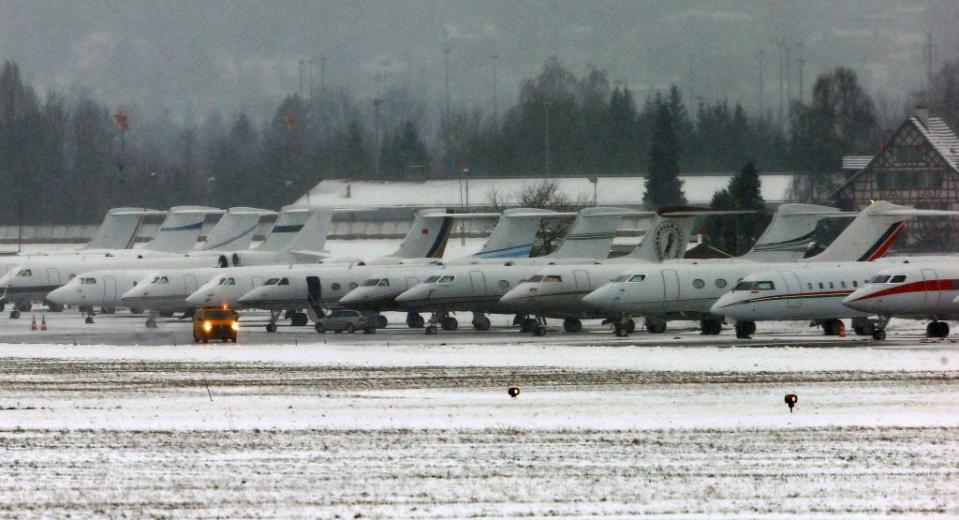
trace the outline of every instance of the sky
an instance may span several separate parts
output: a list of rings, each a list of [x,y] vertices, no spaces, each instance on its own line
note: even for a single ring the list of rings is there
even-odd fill
[[[800,96],[799,65],[801,56],[805,98],[816,74],[844,64],[855,69],[869,92],[895,100],[922,86],[925,78],[924,46],[931,32],[936,63],[959,56],[959,2],[902,0],[665,2],[604,0],[586,1],[336,1],[94,1],[0,0],[0,58],[17,60],[25,77],[42,92],[88,93],[112,106],[135,105],[154,111],[167,110],[177,114],[232,113],[242,109],[257,114],[267,114],[284,95],[299,91],[301,61],[308,89],[312,59],[314,88],[324,84],[347,86],[356,97],[373,99],[384,86],[402,85],[424,94],[433,105],[444,102],[445,57],[449,59],[450,97],[452,106],[492,108],[495,95],[499,111],[515,101],[521,81],[536,74],[552,55],[579,75],[592,65],[607,71],[614,84],[626,84],[641,98],[654,89],[676,83],[690,99],[740,101],[751,112],[778,108],[781,58],[790,99]],[[761,67],[764,80],[763,97],[759,97]]]

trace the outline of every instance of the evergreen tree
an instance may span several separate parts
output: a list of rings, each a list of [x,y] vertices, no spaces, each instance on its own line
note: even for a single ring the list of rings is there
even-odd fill
[[[679,179],[680,144],[673,125],[673,117],[668,104],[660,103],[656,112],[652,136],[652,141],[649,151],[649,170],[645,183],[644,203],[650,208],[657,208],[663,206],[686,204],[682,188],[682,183]]]
[[[769,222],[765,214],[765,203],[761,193],[761,183],[758,172],[752,163],[748,163],[731,179],[727,188],[714,194],[710,208],[717,210],[754,210],[758,213],[746,214],[714,216],[707,218],[708,236],[715,247],[732,255],[739,256],[749,250],[761,234]]]

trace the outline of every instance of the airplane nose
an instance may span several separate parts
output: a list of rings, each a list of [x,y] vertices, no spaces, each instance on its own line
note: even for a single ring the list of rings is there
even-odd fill
[[[46,299],[53,303],[58,304],[63,304],[67,303],[65,300],[68,295],[71,291],[65,286],[54,290],[47,294]]]
[[[879,299],[862,299],[870,293],[862,289],[860,289],[847,296],[842,301],[843,305],[852,309],[864,312],[872,312],[876,310]]]
[[[417,302],[424,299],[425,292],[422,289],[414,287],[405,291],[396,297],[395,300],[397,303],[404,304],[408,304]]]
[[[588,305],[600,308],[609,304],[611,299],[609,288],[600,288],[589,293],[582,298],[582,301]]]

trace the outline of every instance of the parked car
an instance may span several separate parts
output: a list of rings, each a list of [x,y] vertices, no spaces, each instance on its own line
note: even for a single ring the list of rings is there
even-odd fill
[[[376,324],[375,317],[359,311],[358,310],[334,310],[324,317],[316,321],[315,330],[320,334],[330,331],[337,333],[343,332],[354,333],[361,329],[364,333],[371,334],[376,332]]]

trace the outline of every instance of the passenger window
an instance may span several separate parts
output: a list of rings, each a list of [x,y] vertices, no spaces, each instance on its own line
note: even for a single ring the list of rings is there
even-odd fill
[[[510,285],[509,281],[505,280],[500,280],[498,283],[499,287],[504,290],[509,289]]]
[[[840,284],[841,284],[841,288],[845,289],[846,287],[846,283],[843,281],[841,281]]]
[[[341,285],[338,283],[332,283],[331,285],[331,289],[334,291],[338,291],[341,289]]]
[[[834,289],[834,284],[833,282],[829,282],[829,285],[830,289]]]
[[[855,280],[852,281],[853,287],[858,287],[858,282]]]
[[[807,283],[808,290],[812,290],[813,288],[813,284],[810,282],[811,283]]]
[[[723,288],[727,287],[727,281],[723,279],[716,279],[715,282],[715,286],[720,289]]]
[[[705,282],[701,279],[694,279],[692,283],[693,287],[697,289],[701,289],[705,286]]]
[[[821,282],[819,282],[818,285],[820,290],[824,289],[824,284]]]

